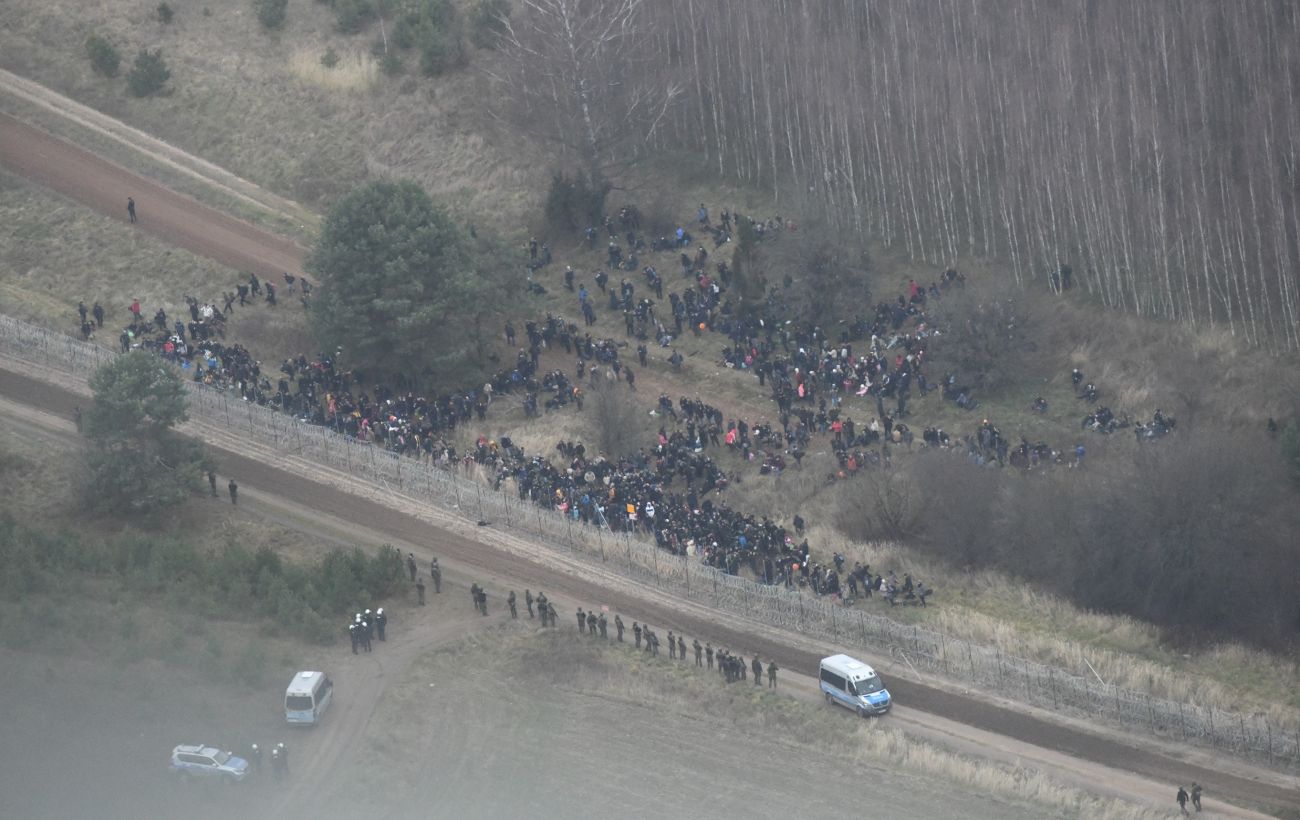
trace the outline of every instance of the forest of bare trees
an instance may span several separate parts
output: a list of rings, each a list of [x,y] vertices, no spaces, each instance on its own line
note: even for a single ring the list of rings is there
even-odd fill
[[[1300,123],[1297,6],[1289,1],[1138,3],[1124,0],[936,0],[927,3],[850,0],[771,0],[747,4],[676,0],[642,4],[625,0],[532,0],[519,12],[500,66],[528,72],[532,116],[559,118],[589,153],[613,147],[600,130],[630,123],[613,107],[599,112],[606,122],[586,118],[602,103],[622,98],[640,115],[630,118],[654,147],[696,152],[723,174],[765,186],[790,210],[817,211],[837,225],[905,248],[915,259],[939,266],[971,255],[1006,260],[1009,277],[1023,284],[1070,265],[1075,283],[1105,305],[1143,315],[1224,327],[1250,343],[1277,350],[1300,350],[1300,166]],[[574,19],[586,20],[614,57],[608,73],[566,39]],[[567,58],[545,73],[532,58],[548,51]]]

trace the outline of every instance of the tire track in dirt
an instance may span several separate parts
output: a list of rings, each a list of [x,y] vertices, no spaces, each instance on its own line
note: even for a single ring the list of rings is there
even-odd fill
[[[216,450],[225,474],[237,476],[241,485],[259,489],[306,508],[328,510],[331,515],[409,544],[434,545],[438,556],[497,575],[528,579],[552,596],[558,594],[575,601],[600,601],[632,618],[691,635],[709,636],[717,646],[743,647],[747,654],[776,659],[780,667],[790,670],[815,670],[819,659],[833,648],[812,649],[806,640],[797,641],[769,629],[664,596],[648,589],[629,591],[630,584],[611,579],[608,586],[566,566],[562,556],[530,557],[505,551],[489,541],[473,538],[379,502],[265,463],[242,452],[208,443]],[[1300,810],[1300,793],[1261,771],[1258,778],[1189,759],[1182,760],[1073,726],[1051,722],[1026,707],[1008,703],[994,703],[918,681],[893,678],[890,686],[900,703],[907,704],[914,715],[926,713],[949,717],[975,728],[1167,783],[1195,780],[1211,785],[1216,795],[1243,805],[1262,805],[1272,810]],[[67,390],[0,368],[0,393],[66,418],[81,398]],[[483,536],[504,537],[494,531]]]

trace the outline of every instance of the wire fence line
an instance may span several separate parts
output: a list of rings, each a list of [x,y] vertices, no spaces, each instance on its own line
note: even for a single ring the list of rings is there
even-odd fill
[[[724,573],[690,557],[674,556],[658,548],[651,539],[586,524],[518,497],[510,481],[499,492],[449,469],[404,456],[242,399],[237,393],[190,382],[188,408],[190,416],[224,428],[232,434],[422,500],[473,520],[484,520],[529,535],[644,584],[695,602],[847,647],[861,648],[868,659],[887,654],[917,671],[966,682],[1020,702],[1190,744],[1208,746],[1237,756],[1284,766],[1300,765],[1300,727],[1277,725],[1263,716],[1232,712],[1152,696],[1069,671],[1005,654],[998,649],[952,638],[875,614],[847,608],[784,586],[769,586]],[[0,349],[20,360],[83,377],[118,355],[114,352],[0,314]]]

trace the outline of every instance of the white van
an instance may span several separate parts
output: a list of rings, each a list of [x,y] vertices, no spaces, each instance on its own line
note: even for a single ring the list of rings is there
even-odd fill
[[[285,712],[287,722],[291,724],[311,725],[317,723],[328,707],[332,697],[333,682],[323,673],[318,671],[301,671],[296,673],[286,690],[285,699]]]
[[[820,663],[820,688],[828,702],[838,704],[854,710],[861,716],[885,714],[892,706],[892,699],[881,678],[871,666],[843,654],[826,657]]]

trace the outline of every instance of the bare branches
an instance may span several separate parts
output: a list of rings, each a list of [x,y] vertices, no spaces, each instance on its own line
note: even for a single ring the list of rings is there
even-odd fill
[[[498,87],[515,121],[535,135],[560,145],[568,157],[588,176],[602,175],[607,167],[625,160],[653,137],[668,117],[682,90],[652,49],[652,30],[644,0],[522,0],[518,13],[505,21],[499,62],[487,71]]]
[[[850,0],[778,0],[740,5],[696,0],[592,0],[583,7],[609,8],[605,22],[582,21],[587,56],[617,41],[622,66],[638,68],[637,86],[619,94],[620,104],[640,111],[638,130],[707,158],[719,171],[765,185],[796,207],[818,210],[842,230],[864,230],[929,262],[947,266],[956,256],[987,255],[1009,261],[1008,278],[1040,284],[1065,264],[1074,269],[1074,284],[1108,306],[1155,317],[1219,325],[1269,348],[1300,350],[1300,37],[1300,17],[1288,4],[1224,4],[1198,0],[1171,8],[1117,0],[1067,4],[946,0],[923,4]],[[566,6],[565,0],[529,0],[545,7]],[[585,87],[597,109],[597,85]],[[670,104],[689,93],[690,105]]]

